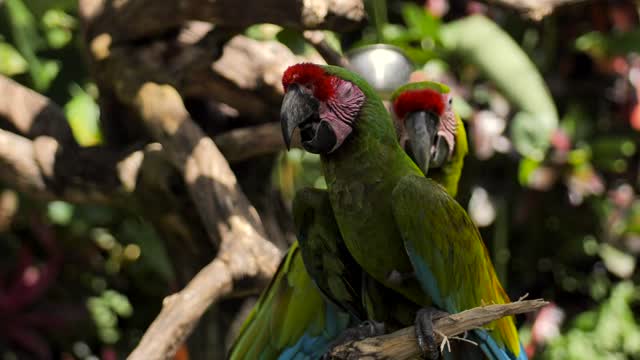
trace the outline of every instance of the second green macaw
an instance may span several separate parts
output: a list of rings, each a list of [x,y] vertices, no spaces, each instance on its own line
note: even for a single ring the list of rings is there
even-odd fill
[[[348,327],[358,325],[366,318],[386,322],[388,326],[394,323],[406,323],[417,308],[401,297],[380,290],[381,286],[370,278],[364,278],[361,270],[346,248],[338,229],[326,191],[315,189],[303,189],[296,194],[293,205],[294,222],[300,246],[295,242],[284,259],[269,287],[265,290],[245,323],[230,352],[230,359],[243,359],[247,358],[270,359],[317,358],[324,353],[344,335]],[[467,142],[463,124],[459,118],[455,118],[456,124],[446,135],[455,135],[455,143],[447,150],[450,155],[442,164],[433,163],[430,175],[443,185],[451,195],[455,196],[464,158],[467,152]],[[395,117],[398,135],[404,145],[409,149],[409,131],[403,126],[402,119]],[[395,92],[394,97],[419,86],[435,86],[435,82],[405,85]],[[448,131],[441,126],[443,133]]]
[[[441,116],[450,110],[449,98],[438,89],[429,86],[402,94],[394,100],[394,111],[415,136],[408,139],[416,163],[405,153],[396,138],[391,121],[380,99],[368,84],[357,75],[339,67],[298,64],[288,69],[282,78],[286,92],[281,111],[283,134],[288,145],[294,128],[300,128],[303,147],[308,151],[320,154],[332,209],[341,235],[350,253],[366,273],[385,286],[421,306],[434,306],[451,314],[488,303],[507,303],[509,299],[498,280],[484,244],[477,229],[464,210],[440,185],[424,176],[422,169],[429,169],[429,162],[442,160],[440,141],[447,141],[438,137]],[[492,359],[523,359],[527,356],[522,350],[512,316],[495,321],[486,328],[472,331],[486,357]],[[416,318],[417,335],[425,335],[426,322]],[[423,107],[426,102],[430,105],[426,112]]]

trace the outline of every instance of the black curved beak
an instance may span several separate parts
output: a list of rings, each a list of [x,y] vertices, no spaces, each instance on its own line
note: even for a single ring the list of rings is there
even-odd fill
[[[436,134],[435,148],[431,158],[430,167],[433,168],[437,168],[443,166],[445,162],[449,159],[450,153],[449,146],[444,138]]]
[[[432,155],[432,146],[436,137],[437,130],[439,122],[439,118],[434,112],[418,111],[409,114],[405,120],[405,126],[409,139],[410,148],[414,161],[426,176],[428,172]]]
[[[288,86],[287,90],[282,103],[280,115],[283,138],[288,150],[290,147],[291,139],[295,128],[307,122],[317,115],[318,111],[319,102],[314,96],[303,91],[300,85],[293,83]]]

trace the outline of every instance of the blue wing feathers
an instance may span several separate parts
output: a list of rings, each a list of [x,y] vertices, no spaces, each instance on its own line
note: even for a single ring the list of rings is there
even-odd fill
[[[346,313],[336,306],[329,302],[327,302],[325,326],[324,331],[319,336],[313,336],[306,333],[292,346],[284,350],[278,358],[280,360],[314,360],[320,358],[323,354],[327,352],[332,341],[352,324],[352,318]]]

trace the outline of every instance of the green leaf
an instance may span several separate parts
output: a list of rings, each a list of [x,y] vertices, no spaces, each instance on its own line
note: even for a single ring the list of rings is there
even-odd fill
[[[621,359],[638,358],[640,354],[640,328],[637,323],[631,306],[638,292],[631,281],[624,281],[617,284],[612,290],[609,298],[596,309],[586,311],[578,315],[572,323],[570,328],[562,335],[552,339],[540,358],[545,359],[581,359],[586,358],[609,359]]]
[[[74,29],[77,23],[76,19],[72,16],[58,9],[48,9],[44,14],[41,20],[44,27],[47,28],[57,28]]]
[[[576,39],[575,46],[578,50],[588,53],[597,57],[602,57],[614,55],[620,55],[637,52],[640,52],[640,29],[635,29],[631,31],[618,33],[604,34],[596,31],[585,34]]]
[[[413,39],[409,33],[408,29],[403,26],[395,24],[387,24],[382,27],[382,34],[383,38],[386,43],[403,44],[407,43]]]
[[[536,161],[540,161],[544,159],[545,152],[550,143],[550,134],[548,129],[539,123],[550,122],[549,120],[543,120],[537,117],[533,114],[521,111],[514,116],[510,129],[512,142],[517,151],[524,156]]]
[[[72,98],[65,106],[64,109],[74,136],[81,146],[89,146],[96,145],[102,142],[102,137],[99,126],[100,110],[94,99],[79,86],[74,84],[70,90]]]
[[[595,166],[606,171],[619,172],[627,171],[627,159],[636,153],[636,145],[632,138],[623,136],[603,136],[598,138],[591,143],[592,161]]]
[[[537,161],[530,158],[524,158],[519,162],[518,179],[520,184],[525,186],[529,184],[530,176],[540,167],[540,162]]]
[[[276,37],[278,41],[285,45],[294,53],[298,55],[302,55],[307,54],[314,50],[307,42],[300,31],[292,29],[284,29],[277,33]]]
[[[367,11],[369,18],[373,20],[373,24],[375,28],[377,37],[377,42],[383,42],[382,29],[388,22],[387,9],[387,5],[386,0],[369,0],[365,2],[365,7]]]
[[[131,316],[133,313],[133,309],[130,302],[126,296],[114,290],[107,290],[101,295],[107,305],[119,316],[126,318]]]
[[[274,40],[278,32],[282,31],[282,27],[272,24],[258,24],[248,27],[245,31],[245,35],[250,38],[257,40],[263,41],[270,40]]]
[[[25,4],[31,11],[35,17],[39,18],[43,17],[46,12],[51,9],[59,9],[60,11],[73,12],[77,12],[78,4],[78,0],[24,0]]]
[[[5,42],[0,41],[0,74],[8,76],[12,76],[24,73],[28,70],[28,64],[26,61],[13,46]]]
[[[62,225],[68,225],[73,215],[74,206],[66,202],[60,201],[53,201],[48,204],[48,216],[51,221],[55,224]]]
[[[61,48],[67,45],[71,40],[73,35],[71,30],[73,30],[76,26],[76,20],[74,18],[63,11],[55,9],[51,9],[46,11],[41,20],[49,46],[53,48]]]
[[[35,89],[42,92],[48,88],[59,72],[59,63],[52,60],[45,60],[44,62],[36,56],[36,52],[44,47],[45,43],[44,39],[38,34],[36,21],[30,11],[21,0],[6,0],[5,7],[11,26],[13,39],[16,46],[29,65],[29,72]]]
[[[417,38],[429,37],[435,39],[439,37],[440,20],[426,11],[425,8],[412,3],[408,3],[402,8],[402,13],[404,21],[407,25],[410,31],[415,34]]]
[[[46,32],[46,36],[49,46],[56,49],[61,48],[67,45],[71,41],[72,37],[72,33],[64,29],[56,28],[50,30]]]
[[[466,18],[441,25],[441,38],[443,47],[451,54],[461,58],[478,67],[496,86],[506,97],[525,114],[516,119],[512,127],[515,148],[524,156],[540,159],[549,147],[551,134],[556,129],[558,122],[558,114],[548,89],[536,67],[514,40],[493,22],[484,16],[474,15]]]
[[[617,276],[623,278],[629,278],[633,273],[636,266],[636,259],[631,255],[619,250],[612,246],[605,243],[600,246],[599,254],[608,270]]]

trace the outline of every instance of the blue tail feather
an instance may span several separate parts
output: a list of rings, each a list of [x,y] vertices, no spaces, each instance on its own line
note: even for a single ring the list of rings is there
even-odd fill
[[[520,343],[521,350],[519,356],[516,358],[515,354],[503,347],[499,346],[493,338],[492,338],[487,330],[477,329],[472,332],[479,338],[479,345],[485,355],[488,359],[495,360],[528,360],[526,353],[523,347]]]
[[[327,352],[331,343],[345,330],[349,327],[353,325],[353,320],[350,315],[340,309],[332,303],[327,302],[326,307],[325,326],[323,332],[317,335],[313,335],[306,333],[292,346],[283,351],[278,358],[278,360],[314,360],[319,358]]]

